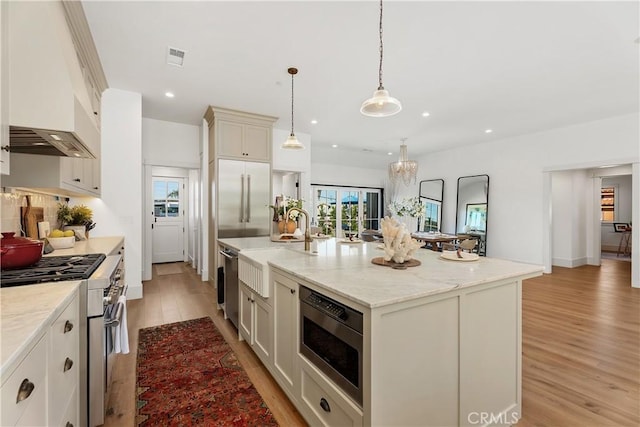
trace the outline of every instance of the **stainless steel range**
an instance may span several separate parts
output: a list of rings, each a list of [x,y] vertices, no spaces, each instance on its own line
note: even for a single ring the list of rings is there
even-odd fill
[[[104,423],[105,406],[111,380],[112,369],[114,360],[113,329],[119,325],[124,307],[118,301],[121,295],[126,295],[126,286],[124,280],[124,260],[123,255],[88,254],[76,256],[56,256],[44,257],[36,264],[26,268],[13,270],[3,270],[0,279],[0,287],[18,286],[41,283],[71,280],[81,280],[80,291],[81,342],[80,379],[81,383],[80,404],[81,420],[86,420],[81,424],[93,427]]]

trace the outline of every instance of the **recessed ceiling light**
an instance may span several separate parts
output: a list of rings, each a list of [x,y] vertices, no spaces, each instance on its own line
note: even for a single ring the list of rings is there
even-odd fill
[[[486,133],[488,134],[493,132],[493,130],[491,129],[486,129],[485,132]]]
[[[339,146],[337,144],[333,144],[332,147],[332,148],[336,148]]]
[[[175,95],[171,92],[165,92],[165,96],[169,98],[174,98]]]
[[[386,153],[389,155],[390,155],[394,154],[391,152]]]
[[[424,117],[426,117],[430,116],[430,113],[426,111],[422,113],[423,118]]]
[[[313,119],[312,121],[311,119],[311,124],[316,124],[319,122],[315,119]]]

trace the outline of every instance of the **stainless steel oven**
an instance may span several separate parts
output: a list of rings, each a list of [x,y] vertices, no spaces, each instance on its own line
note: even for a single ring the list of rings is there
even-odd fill
[[[114,344],[115,328],[121,323],[124,310],[124,303],[119,300],[121,295],[126,295],[126,287],[124,279],[124,259],[122,255],[107,256],[96,272],[87,280],[87,332],[88,336],[87,345],[87,397],[88,423],[89,427],[102,425],[104,421],[106,402],[108,397],[115,358]]]
[[[363,314],[345,305],[302,285],[299,292],[300,306],[300,353],[304,356],[361,406],[362,402]]]

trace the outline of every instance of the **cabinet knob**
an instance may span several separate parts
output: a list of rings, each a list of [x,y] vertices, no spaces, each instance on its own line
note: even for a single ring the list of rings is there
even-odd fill
[[[250,297],[247,297],[247,301],[251,301]]]
[[[16,403],[18,403],[28,398],[31,394],[35,387],[35,385],[26,378],[22,381],[17,394]]]
[[[94,190],[98,190],[100,188],[96,186],[97,187],[93,187]]]
[[[328,402],[325,398],[321,398],[320,403],[321,408],[326,412],[331,412],[331,410],[330,406]]]
[[[73,361],[69,358],[67,357],[65,360],[63,372],[65,372],[71,369],[73,365]]]
[[[79,178],[74,178],[73,181],[77,182],[81,182],[81,179]]]
[[[295,294],[296,290],[295,292],[295,289],[290,289],[290,293],[293,294]]]
[[[64,328],[64,332],[65,334],[69,332],[73,329],[74,325],[68,319],[65,323]]]
[[[74,426],[71,422],[67,422],[65,425],[65,427],[74,427]]]
[[[2,150],[8,152],[10,152],[10,147],[9,145],[5,145],[1,147]]]

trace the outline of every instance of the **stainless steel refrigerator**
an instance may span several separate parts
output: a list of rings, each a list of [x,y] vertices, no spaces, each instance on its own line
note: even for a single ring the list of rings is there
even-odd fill
[[[270,187],[271,177],[270,164],[265,163],[218,159],[217,180],[217,235],[219,239],[229,238],[263,236],[270,236],[272,212],[268,206],[270,202]],[[226,317],[238,328],[238,313],[239,307],[237,253],[226,248],[219,253],[225,257],[224,268],[224,293],[218,296],[219,301],[224,299],[224,309]]]
[[[217,178],[218,198],[217,202],[218,214],[217,222],[218,226],[218,238],[250,237],[257,236],[268,236],[270,232],[270,222],[272,213],[269,207],[270,201],[270,186],[271,176],[269,163],[251,162],[219,159]]]

